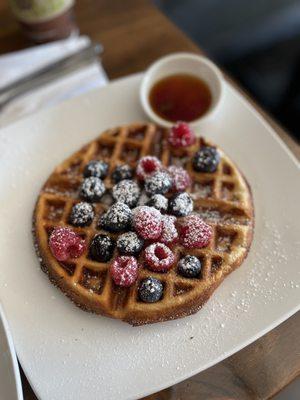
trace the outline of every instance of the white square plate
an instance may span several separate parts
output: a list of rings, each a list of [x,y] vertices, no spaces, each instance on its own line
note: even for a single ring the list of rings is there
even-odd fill
[[[272,130],[232,87],[226,84],[225,99],[222,111],[214,121],[200,131],[219,144],[238,163],[253,188],[256,216],[255,236],[249,256],[242,266],[228,277],[198,314],[180,320],[134,328],[124,323],[86,313],[78,309],[55,288],[41,271],[33,247],[31,233],[32,212],[39,189],[55,165],[107,127],[144,119],[138,98],[138,89],[141,76],[136,75],[115,82],[102,89],[72,100],[11,125],[0,132],[0,180],[1,184],[0,201],[0,262],[0,294],[12,331],[18,355],[26,374],[36,393],[42,400],[59,399],[135,399],[173,384],[218,362],[261,336],[297,311],[300,304],[300,237],[299,232],[300,210],[300,190],[299,165]]]

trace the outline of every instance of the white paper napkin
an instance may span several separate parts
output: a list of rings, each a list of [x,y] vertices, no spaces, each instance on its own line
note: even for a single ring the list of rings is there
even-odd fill
[[[95,61],[89,65],[69,74],[67,76],[54,81],[23,96],[16,99],[5,107],[0,113],[0,126],[6,125],[24,116],[46,107],[52,106],[62,101],[81,94],[96,88],[103,86],[107,83],[107,76],[100,62]],[[66,40],[60,41],[7,54],[0,56],[0,88],[46,65],[74,52],[87,45],[90,41],[89,37],[82,36],[80,37],[74,37]]]

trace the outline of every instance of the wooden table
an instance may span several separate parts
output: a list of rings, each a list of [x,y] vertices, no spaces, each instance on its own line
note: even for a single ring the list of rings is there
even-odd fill
[[[147,398],[153,400],[226,400],[269,399],[297,376],[300,376],[300,314],[299,312],[274,330],[244,349],[213,367],[179,384]],[[171,52],[180,51],[201,52],[198,46],[194,43],[164,16],[148,0],[79,0],[76,9],[77,19],[81,32],[90,36],[93,40],[101,42],[104,46],[103,63],[110,79],[115,78],[143,70],[152,62],[159,57]],[[5,0],[0,0],[0,54],[23,48],[29,45],[22,36],[17,25],[10,14]],[[296,156],[300,159],[300,146],[272,119],[256,104],[253,105],[261,112]],[[23,373],[22,376],[25,400],[31,400],[36,399]]]

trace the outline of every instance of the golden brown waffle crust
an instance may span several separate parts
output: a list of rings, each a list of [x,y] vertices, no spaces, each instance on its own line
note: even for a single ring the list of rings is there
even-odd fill
[[[176,319],[193,314],[202,307],[225,277],[239,266],[247,256],[252,241],[254,228],[254,212],[252,195],[250,186],[235,164],[219,149],[222,157],[222,169],[231,171],[231,175],[221,174],[215,177],[210,174],[201,174],[193,172],[190,165],[186,167],[198,184],[213,181],[211,195],[206,197],[196,196],[195,208],[203,213],[218,212],[223,215],[233,215],[232,220],[210,221],[209,216],[208,221],[214,229],[214,242],[209,249],[189,250],[180,247],[175,250],[177,255],[193,254],[201,258],[204,263],[203,277],[199,281],[179,277],[176,273],[176,266],[168,273],[153,273],[144,268],[142,277],[151,275],[165,281],[166,294],[162,301],[150,304],[137,301],[137,290],[139,281],[131,289],[115,288],[109,274],[109,263],[105,265],[87,260],[86,255],[73,262],[76,266],[72,276],[52,255],[48,245],[48,237],[52,227],[59,225],[67,226],[67,217],[73,204],[80,200],[69,191],[69,187],[76,186],[80,179],[80,175],[86,163],[92,159],[106,159],[110,164],[110,173],[115,165],[128,161],[121,150],[137,146],[139,157],[148,154],[158,155],[158,151],[153,146],[158,146],[163,165],[171,165],[169,160],[187,158],[201,145],[210,143],[199,137],[196,147],[186,150],[184,154],[168,148],[164,139],[166,131],[152,124],[141,122],[108,130],[67,159],[55,169],[43,186],[37,200],[33,216],[33,233],[35,248],[43,270],[48,276],[51,282],[55,285],[79,307],[83,310],[125,321],[133,325],[139,325]],[[82,275],[86,270],[105,275],[104,282],[99,278],[103,287],[99,292],[86,288]],[[219,237],[224,237],[234,237],[230,249],[222,252],[217,246]],[[63,204],[60,219],[49,219],[51,204],[55,206]],[[106,156],[96,150],[104,147],[114,145],[113,153]],[[56,190],[55,184],[63,182],[69,182],[68,191]],[[230,198],[222,198],[223,185],[226,189],[234,185]],[[138,140],[131,139],[130,132],[143,132],[145,137]],[[96,233],[101,232],[95,227],[96,221],[88,240]],[[85,228],[74,228],[80,233],[84,233]],[[221,265],[213,269],[214,263],[218,264],[221,259]],[[196,184],[192,191],[197,196]],[[75,174],[72,168],[73,164],[77,168]],[[137,160],[129,160],[134,166]],[[119,154],[115,149],[119,145]]]

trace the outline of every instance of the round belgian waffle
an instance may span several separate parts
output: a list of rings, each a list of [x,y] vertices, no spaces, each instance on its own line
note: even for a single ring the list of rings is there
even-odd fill
[[[197,149],[208,142],[201,138],[197,139],[196,145],[184,150],[172,150],[165,140],[167,132],[154,124],[140,123],[108,130],[59,165],[46,181],[39,195],[34,213],[33,228],[36,248],[43,268],[53,283],[59,287],[75,304],[85,310],[123,320],[134,325],[138,325],[178,318],[194,313],[205,303],[224,277],[240,265],[247,255],[252,239],[254,223],[254,216],[251,192],[246,180],[231,160],[219,149],[221,160],[216,173],[199,173],[192,170],[191,157]],[[84,237],[89,244],[95,234],[102,231],[97,226],[98,218],[109,206],[104,196],[103,202],[95,204],[95,219],[89,227],[77,228],[71,226],[68,221],[72,206],[79,201],[78,190],[83,179],[82,172],[86,164],[93,159],[104,159],[109,165],[109,174],[104,181],[107,188],[113,187],[110,176],[116,165],[126,163],[135,166],[139,158],[149,154],[157,156],[165,166],[174,164],[185,166],[193,180],[193,185],[189,190],[194,200],[194,209],[213,229],[213,237],[208,246],[200,249],[187,249],[179,245],[173,246],[173,250],[178,258],[187,254],[196,255],[202,261],[202,270],[200,278],[185,278],[178,274],[176,265],[166,273],[157,273],[150,271],[144,266],[140,269],[138,281],[130,288],[117,287],[112,281],[109,271],[110,263],[99,263],[88,258],[88,250],[79,258],[64,262],[57,261],[52,254],[48,244],[49,236],[55,226],[69,226]],[[163,284],[164,289],[162,299],[155,303],[143,303],[138,296],[138,288],[140,281],[149,276],[157,277]],[[103,232],[115,238],[119,235]],[[139,261],[143,265],[142,254]]]

